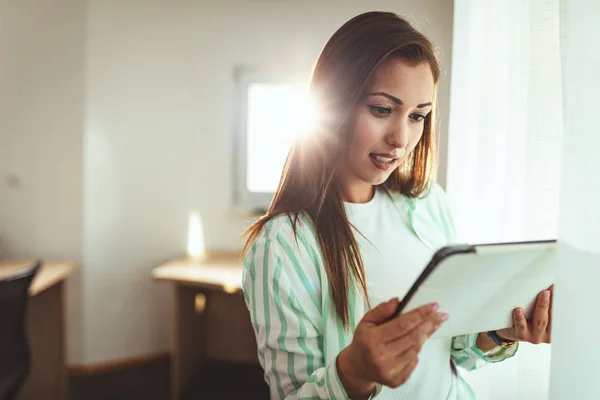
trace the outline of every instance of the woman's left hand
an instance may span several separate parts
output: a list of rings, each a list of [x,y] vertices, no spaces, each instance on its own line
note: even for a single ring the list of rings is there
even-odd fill
[[[538,295],[534,312],[531,320],[526,320],[523,309],[517,307],[513,312],[513,327],[499,330],[496,332],[498,336],[505,339],[536,344],[551,342],[552,308],[552,301],[554,284],[548,290],[544,290]]]

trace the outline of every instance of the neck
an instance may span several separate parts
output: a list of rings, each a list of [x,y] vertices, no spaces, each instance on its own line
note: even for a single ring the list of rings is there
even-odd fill
[[[373,185],[364,185],[341,185],[340,190],[341,196],[343,201],[351,203],[367,203],[373,198],[375,189]]]

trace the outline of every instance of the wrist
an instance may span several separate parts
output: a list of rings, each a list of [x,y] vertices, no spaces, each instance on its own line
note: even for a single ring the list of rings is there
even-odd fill
[[[501,330],[497,330],[493,331],[495,334],[501,341],[506,342],[513,342],[517,341],[517,338],[516,338],[509,334],[509,333],[507,329],[499,329]]]
[[[488,332],[480,332],[476,340],[476,347],[483,352],[486,353],[492,350],[497,347],[496,343],[491,339],[487,333]]]
[[[504,347],[512,345],[519,341],[511,335],[510,335],[508,330],[502,329],[504,330],[491,331],[486,334],[494,341],[496,345]]]
[[[336,368],[341,382],[349,398],[358,400],[361,399],[367,399],[371,396],[377,384],[361,378],[359,373],[353,369],[354,364],[352,361],[350,345],[339,354],[336,360]]]

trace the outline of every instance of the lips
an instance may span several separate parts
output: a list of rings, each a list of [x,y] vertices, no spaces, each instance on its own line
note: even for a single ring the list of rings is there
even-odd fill
[[[396,158],[389,154],[382,155],[380,154],[371,153],[369,156],[375,167],[381,170],[385,171],[389,171],[395,166],[396,162]]]
[[[371,157],[376,159],[377,161],[387,163],[395,161],[398,158],[393,155],[389,154],[381,154],[371,153],[370,155]]]

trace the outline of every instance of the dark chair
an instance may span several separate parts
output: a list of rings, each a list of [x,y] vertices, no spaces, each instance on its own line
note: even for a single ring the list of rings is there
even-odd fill
[[[29,373],[31,360],[27,324],[28,291],[32,281],[41,266],[41,262],[37,262],[30,268],[13,274],[0,280],[0,400],[11,400],[15,399]]]

